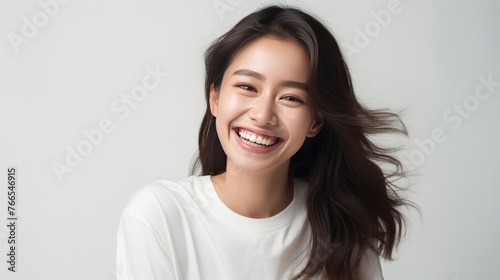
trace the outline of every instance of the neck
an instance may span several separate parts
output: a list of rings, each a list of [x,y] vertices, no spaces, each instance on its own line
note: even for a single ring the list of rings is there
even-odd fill
[[[233,166],[228,162],[226,172],[216,176],[212,176],[212,182],[219,197],[228,208],[241,215],[252,218],[267,218],[276,215],[285,209],[291,202],[293,198],[293,187],[292,182],[288,177],[288,162],[285,164],[267,172],[258,173],[258,174],[245,172],[238,168]]]

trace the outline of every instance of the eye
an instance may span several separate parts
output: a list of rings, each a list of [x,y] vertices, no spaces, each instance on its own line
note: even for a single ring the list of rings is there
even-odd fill
[[[256,92],[256,89],[253,87],[249,85],[244,84],[238,85],[236,86],[242,89],[247,91],[251,91]]]
[[[303,103],[305,103],[302,100],[294,96],[285,96],[280,99],[282,99],[288,101]]]

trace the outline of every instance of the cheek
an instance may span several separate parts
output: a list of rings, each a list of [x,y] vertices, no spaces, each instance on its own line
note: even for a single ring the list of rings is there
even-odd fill
[[[223,118],[226,119],[230,118],[234,118],[241,114],[244,110],[245,104],[242,99],[243,98],[239,97],[235,94],[225,94],[223,97],[222,95],[219,101],[219,114],[223,114]]]
[[[216,118],[215,126],[218,138],[223,150],[226,155],[227,153],[227,146],[228,138],[230,134],[230,131],[228,127],[228,122],[224,119],[224,115]]]
[[[234,98],[229,95],[221,95],[219,100],[218,107],[218,114],[216,120],[216,127],[219,137],[223,135],[225,136],[230,133],[229,129],[232,121],[240,115],[240,106],[238,102]]]
[[[282,114],[282,122],[284,122],[288,128],[289,132],[298,135],[305,135],[308,131],[312,120],[310,112],[307,110],[301,111],[285,110]]]

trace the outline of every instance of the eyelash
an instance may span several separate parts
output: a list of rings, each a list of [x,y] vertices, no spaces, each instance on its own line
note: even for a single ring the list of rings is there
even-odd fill
[[[296,97],[292,96],[285,96],[281,98],[284,99],[288,101],[296,102],[305,103],[302,100]]]
[[[249,85],[243,84],[242,85],[238,85],[236,86],[242,89],[245,90],[249,91],[248,90],[256,92],[255,88]]]
[[[245,84],[240,84],[242,85],[237,85],[237,87],[242,89],[246,91],[258,92],[257,91],[254,87],[253,87],[249,85]],[[294,96],[285,96],[280,99],[283,99],[289,101],[295,102],[304,103],[301,99]]]

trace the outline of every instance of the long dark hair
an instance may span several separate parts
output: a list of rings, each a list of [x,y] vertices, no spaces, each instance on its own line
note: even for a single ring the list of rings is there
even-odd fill
[[[322,117],[323,125],[316,137],[308,138],[290,162],[290,175],[308,182],[307,201],[308,216],[312,231],[311,253],[306,266],[294,279],[307,278],[318,275],[331,279],[359,279],[362,256],[370,249],[387,259],[391,259],[393,251],[402,237],[405,219],[398,207],[410,204],[400,196],[394,180],[405,176],[401,162],[391,154],[397,150],[375,144],[368,136],[384,133],[395,133],[407,136],[407,131],[398,114],[383,110],[370,110],[361,105],[355,96],[348,68],[335,38],[320,21],[296,8],[271,6],[259,10],[245,17],[229,31],[213,42],[204,55],[206,68],[205,93],[207,108],[199,132],[199,154],[191,169],[192,174],[201,162],[201,175],[215,175],[225,172],[227,158],[220,144],[215,127],[215,119],[210,112],[209,103],[210,91],[212,84],[217,92],[220,88],[224,73],[238,51],[251,41],[268,34],[286,40],[298,41],[310,56],[309,83],[309,93],[314,109]],[[380,164],[392,166],[392,171],[388,172],[381,169]],[[325,243],[333,245],[328,247]]]

